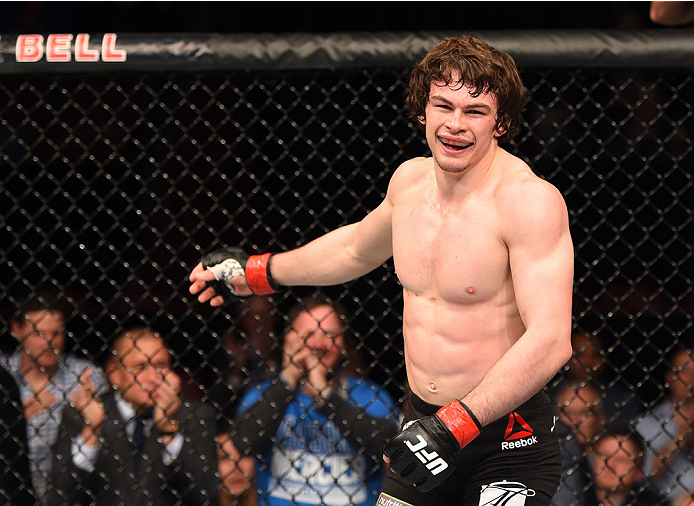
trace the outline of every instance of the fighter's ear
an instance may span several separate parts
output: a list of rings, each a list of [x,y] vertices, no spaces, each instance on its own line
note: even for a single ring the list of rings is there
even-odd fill
[[[494,134],[494,137],[498,138],[506,134],[508,132],[507,131],[506,127],[500,124],[499,127],[498,125]]]
[[[425,125],[425,116],[423,115],[419,116],[418,115],[417,119],[421,125]]]

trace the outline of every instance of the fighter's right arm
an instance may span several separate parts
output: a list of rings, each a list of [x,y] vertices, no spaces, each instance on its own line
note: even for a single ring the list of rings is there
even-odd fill
[[[359,222],[341,227],[322,236],[297,249],[277,254],[273,257],[272,270],[273,279],[280,285],[317,285],[322,286],[340,284],[361,276],[376,268],[392,256],[392,204],[387,196],[382,203]]]
[[[272,288],[278,285],[283,286],[312,285],[325,286],[343,283],[363,275],[376,268],[392,256],[392,234],[393,180],[383,202],[359,222],[340,227],[296,249],[271,255],[254,255],[249,258],[234,250],[231,263],[216,259],[217,265],[199,263],[190,275],[190,292],[198,295],[198,300],[216,306],[225,302],[221,295],[215,291],[213,282],[222,280],[230,286],[235,294],[245,296],[255,294],[272,293]],[[264,291],[253,290],[254,286]]]

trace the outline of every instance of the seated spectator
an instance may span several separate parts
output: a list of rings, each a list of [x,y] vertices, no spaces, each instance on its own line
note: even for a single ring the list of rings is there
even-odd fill
[[[610,365],[607,359],[602,340],[598,333],[591,333],[577,329],[572,334],[571,338],[573,354],[562,371],[560,379],[551,390],[553,395],[566,384],[590,383],[598,392],[601,398],[600,403],[606,427],[626,427],[644,411],[644,407],[632,388]]]
[[[593,502],[590,491],[592,480],[592,471],[588,456],[592,444],[603,427],[603,416],[600,404],[600,397],[598,392],[591,384],[584,384],[572,385],[564,382],[563,388],[556,393],[556,399],[559,409],[560,416],[555,428],[560,443],[562,463],[560,485],[552,500],[552,506],[585,506]]]
[[[74,406],[65,410],[60,427],[60,436],[54,450],[55,456],[53,475],[54,487],[50,496],[52,504],[73,504],[80,492],[90,498],[89,504],[207,505],[217,502],[217,457],[215,439],[214,411],[202,403],[182,400],[179,395],[181,380],[171,369],[171,357],[161,338],[151,330],[144,328],[132,328],[117,336],[106,364],[106,371],[112,390],[100,396],[95,393],[90,370],[80,377],[81,388],[72,395]]]
[[[0,503],[9,506],[26,506],[35,504],[29,469],[28,450],[26,435],[26,424],[20,397],[19,388],[15,380],[4,368],[0,366]]]
[[[575,385],[567,385],[556,395],[560,418],[570,429],[584,449],[589,449],[605,426],[600,396],[597,390],[590,384],[577,384]]]
[[[34,490],[44,504],[52,462],[52,446],[56,441],[59,421],[65,408],[69,403],[70,397],[78,388],[80,374],[92,367],[92,381],[97,392],[106,388],[106,381],[102,373],[88,360],[64,353],[65,341],[65,314],[58,294],[50,290],[43,290],[19,299],[17,312],[10,324],[11,333],[18,342],[18,350],[9,356],[0,356],[0,363],[13,377],[18,385],[27,426],[27,437],[31,474]]]
[[[692,349],[676,347],[668,362],[671,368],[666,374],[665,381],[669,397],[655,405],[653,409],[637,423],[636,429],[646,444],[647,449],[644,465],[646,475],[650,477],[661,493],[666,493],[672,504],[677,504],[684,498],[694,494],[694,397],[692,393],[694,386],[694,358]]]
[[[320,297],[316,297],[295,307],[289,314],[290,327],[284,337],[282,367],[279,377],[250,389],[242,401],[236,423],[238,432],[233,435],[233,444],[244,454],[257,456],[256,483],[259,504],[282,505],[371,505],[375,503],[382,479],[382,451],[385,444],[398,431],[397,414],[394,402],[382,387],[366,379],[348,374],[341,367],[349,355],[349,338],[346,334],[346,314],[342,308]]]
[[[240,337],[248,343],[243,350],[247,356],[246,361],[246,366],[254,383],[269,379],[275,375],[281,361],[281,350],[278,344],[282,329],[282,320],[279,312],[271,300],[266,297],[255,297],[244,301],[236,307],[237,317],[237,327]]]
[[[616,506],[665,506],[670,504],[668,500],[654,489],[644,478],[642,466],[644,453],[644,443],[637,434],[627,429],[616,429],[605,432],[594,444],[591,455],[593,464],[594,491],[596,498],[595,505]]]
[[[210,355],[207,364],[199,370],[197,379],[206,389],[213,405],[219,412],[219,422],[221,430],[227,431],[237,411],[239,402],[249,385],[255,385],[276,376],[281,358],[281,347],[278,342],[281,331],[281,317],[273,302],[267,297],[255,297],[237,302],[233,307],[234,325],[224,335],[221,340],[221,347],[217,346]]]
[[[217,438],[218,448],[218,463],[219,473],[222,481],[220,489],[219,506],[257,506],[256,490],[254,486],[255,460],[251,457],[246,457],[240,454],[234,445],[228,433],[220,433]]]

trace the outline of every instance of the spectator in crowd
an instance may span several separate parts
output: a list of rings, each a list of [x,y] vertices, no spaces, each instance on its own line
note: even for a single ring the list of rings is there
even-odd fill
[[[576,384],[564,383],[562,387],[556,394],[556,399],[559,409],[559,418],[556,422],[555,431],[560,440],[562,465],[560,485],[552,500],[552,506],[586,506],[591,503],[590,487],[592,480],[592,472],[588,457],[591,446],[603,426],[603,417],[598,390],[589,384]]]
[[[232,436],[234,445],[242,454],[258,456],[256,476],[259,504],[282,505],[289,504],[370,505],[375,503],[382,482],[382,453],[384,444],[398,432],[396,406],[384,388],[366,379],[347,374],[341,367],[352,349],[345,327],[347,319],[344,308],[321,297],[316,297],[294,307],[289,314],[290,327],[284,336],[282,366],[279,377],[250,389],[243,400],[236,420],[237,432]]]
[[[278,337],[282,331],[282,320],[279,312],[269,297],[254,297],[249,299],[238,301],[235,309],[237,334],[247,345],[242,346],[241,350],[245,356],[245,367],[252,383],[256,384],[264,380],[268,380],[275,376],[281,361],[281,350],[278,344]]]
[[[556,396],[560,414],[560,419],[568,426],[585,449],[590,448],[605,425],[600,395],[591,384],[567,384]]]
[[[644,467],[646,473],[662,493],[666,493],[673,504],[677,504],[684,498],[694,494],[694,396],[692,392],[694,385],[694,359],[692,349],[678,346],[674,349],[668,362],[671,368],[665,375],[665,383],[669,394],[668,398],[656,404],[652,410],[637,423],[636,428],[646,444],[647,448]]]
[[[19,391],[19,387],[10,373],[4,368],[0,366],[0,504],[11,506],[26,506],[36,504],[29,472],[28,447],[26,436],[26,424]]]
[[[220,496],[220,506],[254,506],[258,505],[254,483],[254,472],[255,460],[251,457],[247,457],[240,454],[234,445],[229,433],[221,433],[217,436],[218,450],[218,466],[221,479]]]
[[[73,503],[80,492],[94,502],[105,505],[217,505],[217,457],[215,439],[216,429],[213,409],[199,402],[183,400],[179,395],[181,380],[171,369],[171,357],[162,339],[148,328],[131,328],[117,337],[106,365],[106,371],[112,390],[100,396],[96,394],[89,369],[80,379],[80,388],[71,396],[74,406],[65,410],[60,429],[60,436],[54,450],[56,457],[53,468],[54,487],[50,497],[51,504]]]
[[[643,442],[637,434],[628,429],[611,429],[602,434],[594,444],[591,455],[593,466],[594,492],[596,501],[594,505],[609,506],[666,506],[670,504],[668,500],[654,489],[644,478],[642,466],[645,447]]]
[[[619,374],[615,374],[607,360],[602,339],[597,333],[591,333],[577,328],[572,334],[571,339],[573,354],[560,374],[561,379],[557,382],[553,382],[555,392],[561,389],[566,383],[571,384],[590,383],[599,393],[601,400],[600,404],[606,426],[622,427],[627,426],[643,412],[644,408],[631,387]]]
[[[210,354],[207,364],[199,370],[198,379],[206,388],[212,403],[219,412],[220,429],[227,430],[236,413],[239,402],[249,385],[255,385],[276,376],[281,358],[281,349],[278,338],[281,334],[281,315],[273,303],[268,297],[258,297],[237,302],[233,307],[234,324],[222,338],[220,347]]]
[[[58,294],[54,291],[46,289],[34,292],[20,299],[15,317],[10,323],[10,331],[19,343],[19,349],[9,356],[0,356],[0,365],[4,366],[17,382],[27,425],[27,436],[31,474],[34,490],[44,504],[51,467],[52,457],[51,448],[57,439],[59,421],[71,395],[78,390],[79,378],[85,370],[90,369],[95,391],[99,392],[105,388],[106,381],[102,373],[87,360],[64,352],[66,338],[65,327],[65,312]]]

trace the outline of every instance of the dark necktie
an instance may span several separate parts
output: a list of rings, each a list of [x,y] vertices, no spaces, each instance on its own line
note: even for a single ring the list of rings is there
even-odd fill
[[[146,437],[145,436],[145,424],[151,417],[151,412],[143,415],[135,417],[134,422],[133,442],[135,450],[134,461],[134,469],[135,475],[139,477],[141,473],[141,465],[144,449]]]

